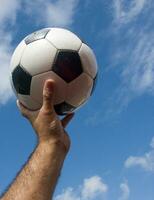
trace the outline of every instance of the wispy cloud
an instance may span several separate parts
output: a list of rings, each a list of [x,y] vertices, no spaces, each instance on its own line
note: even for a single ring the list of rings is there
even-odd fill
[[[1,1],[0,12],[0,24],[1,26],[5,26],[5,23],[8,22],[8,19],[10,23],[11,21],[11,25],[13,23],[15,23],[17,11],[20,7],[20,1],[18,0],[3,0]]]
[[[153,137],[150,144],[151,147],[154,148],[154,137]]]
[[[153,172],[154,172],[154,138],[153,138],[150,145],[152,148],[152,150],[151,150],[143,155],[144,156],[131,156],[126,160],[124,164],[126,168],[135,167],[139,167],[146,171]]]
[[[73,22],[74,15],[76,11],[76,7],[77,7],[79,1],[77,0],[60,0],[52,2],[49,0],[43,1],[45,0],[37,0],[35,1],[25,1],[26,11],[33,17],[39,22],[37,23],[43,23],[47,25],[48,26],[68,26],[72,24]],[[34,13],[34,9],[35,11],[35,16]]]
[[[73,22],[73,18],[75,11],[75,9],[78,4],[78,0],[57,0],[55,4],[49,3],[48,2],[47,8],[47,12],[46,19],[47,25],[55,25],[64,26],[71,25]]]
[[[10,3],[10,0],[4,0],[1,2],[0,13],[0,28],[1,26],[0,35],[1,42],[0,47],[0,78],[1,82],[0,87],[0,104],[3,104],[7,102],[12,96],[12,91],[9,80],[9,67],[12,50],[11,41],[12,43],[12,35],[11,31],[7,30],[6,23],[8,26],[8,22],[11,26],[12,25],[15,23],[17,12],[20,6],[20,4],[18,0],[12,0]]]
[[[5,38],[3,38],[3,34],[1,32],[0,34],[0,38],[2,42],[1,41],[0,50],[0,78],[1,82],[0,87],[0,104],[5,104],[12,96],[12,90],[10,85],[9,76],[9,66],[11,54],[11,48],[10,44],[11,40],[11,35],[6,33],[5,34]]]
[[[125,182],[120,184],[121,195],[118,200],[128,200],[130,195],[130,189],[126,180]]]
[[[145,6],[145,4],[149,1],[145,0],[134,0],[130,1],[122,0],[115,0],[114,2],[113,0],[115,11],[115,20],[121,23],[127,23],[135,19],[135,17],[136,17],[144,10]]]
[[[116,98],[118,103],[121,107],[125,106],[134,98],[142,95],[147,93],[153,95],[154,93],[154,36],[154,29],[152,25],[154,16],[153,10],[154,6],[152,0],[134,0],[130,1],[122,0],[117,0],[113,2],[114,14],[114,18],[112,26],[113,30],[112,36],[114,41],[114,47],[112,49],[111,66],[118,66],[121,83],[117,89],[115,93]]]
[[[54,200],[93,200],[101,198],[102,200],[104,199],[104,195],[107,193],[108,189],[108,187],[99,176],[94,176],[84,180],[82,185],[81,185],[76,189],[74,189],[70,187],[64,190],[61,195],[56,196]]]
[[[105,100],[103,96],[102,105],[97,109],[93,110],[91,116],[93,117],[87,117],[86,124],[95,126],[99,124],[107,121],[125,109],[132,100],[146,94],[154,95],[154,31],[153,23],[154,15],[153,8],[154,10],[154,5],[152,0],[116,0],[112,2],[112,11],[113,19],[106,31],[107,38],[110,51],[109,54],[107,71],[116,71],[117,83],[112,87],[109,95],[107,94]]]

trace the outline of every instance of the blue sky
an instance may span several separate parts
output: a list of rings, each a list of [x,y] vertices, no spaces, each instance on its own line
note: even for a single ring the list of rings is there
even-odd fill
[[[153,11],[154,7],[153,0],[113,0],[109,1],[105,0],[98,0],[94,1],[86,0],[82,1],[76,0],[36,0],[32,2],[25,0],[6,0],[1,2],[0,13],[0,37],[1,41],[0,50],[0,119],[1,123],[0,140],[0,193],[4,190],[13,179],[24,164],[36,146],[36,137],[29,123],[22,117],[17,109],[14,96],[11,89],[8,76],[9,72],[9,63],[13,50],[24,37],[35,30],[46,27],[58,26],[68,28],[76,33],[94,49],[97,58],[99,69],[99,74],[97,86],[94,95],[84,107],[78,110],[74,119],[68,128],[68,131],[72,140],[72,144],[70,152],[65,162],[64,166],[55,194],[55,200],[154,200],[154,192],[153,188],[154,182],[154,26],[154,15]]]

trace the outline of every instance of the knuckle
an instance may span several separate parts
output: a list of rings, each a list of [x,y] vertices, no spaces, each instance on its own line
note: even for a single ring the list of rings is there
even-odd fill
[[[42,113],[45,115],[50,116],[54,116],[55,114],[54,110],[52,109],[45,108],[43,107]]]
[[[46,90],[45,89],[45,93],[44,91],[43,94],[44,98],[51,98],[52,94],[50,91]]]
[[[51,97],[49,95],[45,94],[44,93],[43,97],[45,101],[50,101]]]

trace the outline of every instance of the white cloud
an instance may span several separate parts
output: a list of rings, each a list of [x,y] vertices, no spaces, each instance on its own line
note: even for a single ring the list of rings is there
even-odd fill
[[[80,186],[76,189],[70,188],[70,187],[66,189],[62,192],[62,194],[56,196],[54,200],[94,200],[99,198],[103,199],[105,194],[107,193],[108,189],[108,187],[102,180],[99,176],[94,176],[90,178],[84,180],[82,186]]]
[[[47,12],[46,19],[47,25],[54,25],[61,26],[65,26],[69,25],[73,23],[73,18],[75,11],[76,5],[77,7],[78,0],[59,0],[55,2],[57,3],[51,4],[53,3],[48,3],[47,8]]]
[[[0,38],[2,42],[1,41],[0,50],[0,78],[1,82],[0,87],[0,104],[5,104],[12,96],[12,90],[10,85],[9,76],[9,66],[11,54],[11,46],[10,48],[11,36],[9,34],[5,33],[5,39],[3,36],[4,34],[0,33]]]
[[[1,1],[0,14],[0,27],[1,25],[0,36],[1,43],[0,46],[0,78],[1,82],[0,87],[0,104],[3,104],[7,102],[12,96],[12,90],[10,85],[9,76],[9,67],[12,50],[11,41],[12,43],[12,36],[11,32],[7,31],[6,30],[7,27],[5,26],[9,23],[11,25],[13,25],[15,23],[17,12],[20,6],[20,2],[17,0],[11,0],[13,1],[7,0],[3,0]]]
[[[68,189],[64,190],[62,194],[56,196],[54,200],[81,200],[81,198],[76,196],[75,192],[73,188],[66,188]]]
[[[46,24],[48,26],[68,26],[72,24],[73,22],[74,15],[76,11],[76,8],[78,4],[78,0],[60,0],[53,2],[52,2],[48,0],[44,1],[45,0],[38,0],[31,2],[29,1],[25,1],[26,9],[28,13],[36,19],[36,22],[42,23],[42,22]],[[35,15],[33,15],[34,11],[35,9]]]
[[[130,156],[125,162],[125,167],[130,168],[130,167],[134,167],[138,166],[142,168],[147,171],[154,171],[154,150],[150,151],[150,152],[145,154],[145,155],[138,157]]]
[[[143,170],[151,172],[154,172],[154,139],[153,137],[151,144],[150,144],[153,149],[150,151],[146,153],[142,156],[131,156],[126,160],[124,165],[125,165],[126,168],[135,167],[141,167]]]
[[[101,195],[107,192],[108,188],[106,184],[104,184],[99,176],[95,176],[88,179],[85,179],[84,181],[83,188],[81,194],[82,192],[82,199],[86,200],[91,199],[93,199],[100,195]]]
[[[6,21],[10,20],[8,21],[12,23],[11,24],[15,22],[16,18],[16,15],[17,11],[20,7],[20,1],[18,0],[1,0],[0,13],[0,25],[3,26],[1,25],[5,26]]]
[[[122,183],[120,185],[121,193],[122,193],[119,199],[117,200],[128,200],[130,195],[130,190],[127,182]]]

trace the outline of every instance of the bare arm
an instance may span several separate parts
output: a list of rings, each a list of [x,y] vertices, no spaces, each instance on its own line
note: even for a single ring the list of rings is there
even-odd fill
[[[22,113],[25,117],[29,119],[38,136],[38,144],[35,150],[30,159],[16,179],[9,189],[2,198],[1,200],[51,200],[63,163],[69,149],[70,141],[68,136],[64,129],[73,116],[73,114],[67,115],[61,122],[59,119],[54,110],[53,105],[53,95],[54,87],[53,89],[54,83],[51,81],[47,81],[44,88],[43,97],[43,104],[42,108],[38,111],[33,112],[28,110],[20,104],[19,106]]]

